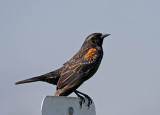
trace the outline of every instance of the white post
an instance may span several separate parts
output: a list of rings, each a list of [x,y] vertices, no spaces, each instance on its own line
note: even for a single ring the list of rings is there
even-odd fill
[[[89,100],[85,99],[85,103],[83,105],[82,103],[82,108],[80,108],[80,104],[79,103],[80,99],[76,97],[72,97],[56,96],[46,96],[42,102],[41,110],[42,114],[43,115],[96,115],[94,102],[92,100],[92,103],[88,109],[87,103],[88,105],[88,101]]]

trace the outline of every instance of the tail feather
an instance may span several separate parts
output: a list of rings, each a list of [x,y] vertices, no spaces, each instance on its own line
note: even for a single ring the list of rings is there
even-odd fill
[[[19,81],[15,83],[16,85],[21,84],[28,83],[32,82],[41,81],[40,77],[32,77],[34,78],[30,78],[25,80]]]
[[[56,85],[59,79],[60,75],[59,74],[59,70],[55,70],[55,71],[49,73],[39,76],[31,78],[25,80],[19,81],[15,83],[16,85],[21,84],[33,82],[40,81],[46,82],[51,84]]]

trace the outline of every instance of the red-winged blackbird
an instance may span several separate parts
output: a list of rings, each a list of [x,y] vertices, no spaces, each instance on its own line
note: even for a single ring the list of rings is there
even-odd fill
[[[88,100],[88,107],[92,103],[91,98],[87,95],[76,90],[83,82],[87,80],[94,75],[99,67],[100,64],[103,56],[103,51],[102,47],[103,39],[111,34],[93,33],[87,37],[79,51],[68,61],[65,63],[64,63],[62,67],[56,70],[40,76],[35,77],[20,81],[15,83],[16,85],[19,84],[27,83],[31,82],[40,81],[46,82],[55,85],[57,85],[57,90],[55,94],[55,96],[67,96],[73,92],[79,97],[81,98],[81,100],[80,104],[82,107],[82,102],[84,102],[84,97],[83,99],[82,95],[86,97]]]

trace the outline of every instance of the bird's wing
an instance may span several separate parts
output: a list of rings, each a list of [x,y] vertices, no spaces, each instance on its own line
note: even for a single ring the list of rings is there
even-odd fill
[[[79,51],[68,61],[63,64],[65,66],[69,64],[69,65],[75,62],[79,62],[77,61],[80,60],[83,55],[84,55],[85,51],[82,52],[81,50]]]
[[[87,51],[81,56],[78,57],[80,58],[76,58],[76,57],[70,61],[70,64],[62,71],[61,76],[59,80],[57,85],[58,89],[60,89],[66,86],[70,88],[75,87],[77,85],[81,85],[79,84],[83,83],[84,79],[86,79],[85,77],[89,71],[93,69],[95,64],[96,64],[100,61],[97,60],[101,60],[102,56],[98,50],[94,48],[92,48]]]

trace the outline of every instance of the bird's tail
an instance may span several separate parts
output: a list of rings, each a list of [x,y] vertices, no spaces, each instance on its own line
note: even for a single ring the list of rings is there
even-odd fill
[[[21,84],[28,83],[32,82],[41,81],[41,75],[40,77],[36,77],[30,78],[25,80],[19,81],[15,83],[16,85]]]
[[[56,85],[59,79],[59,74],[58,70],[51,72],[43,75],[31,78],[25,80],[19,81],[15,83],[16,85],[21,84],[33,82],[40,81],[47,82],[51,84]]]

